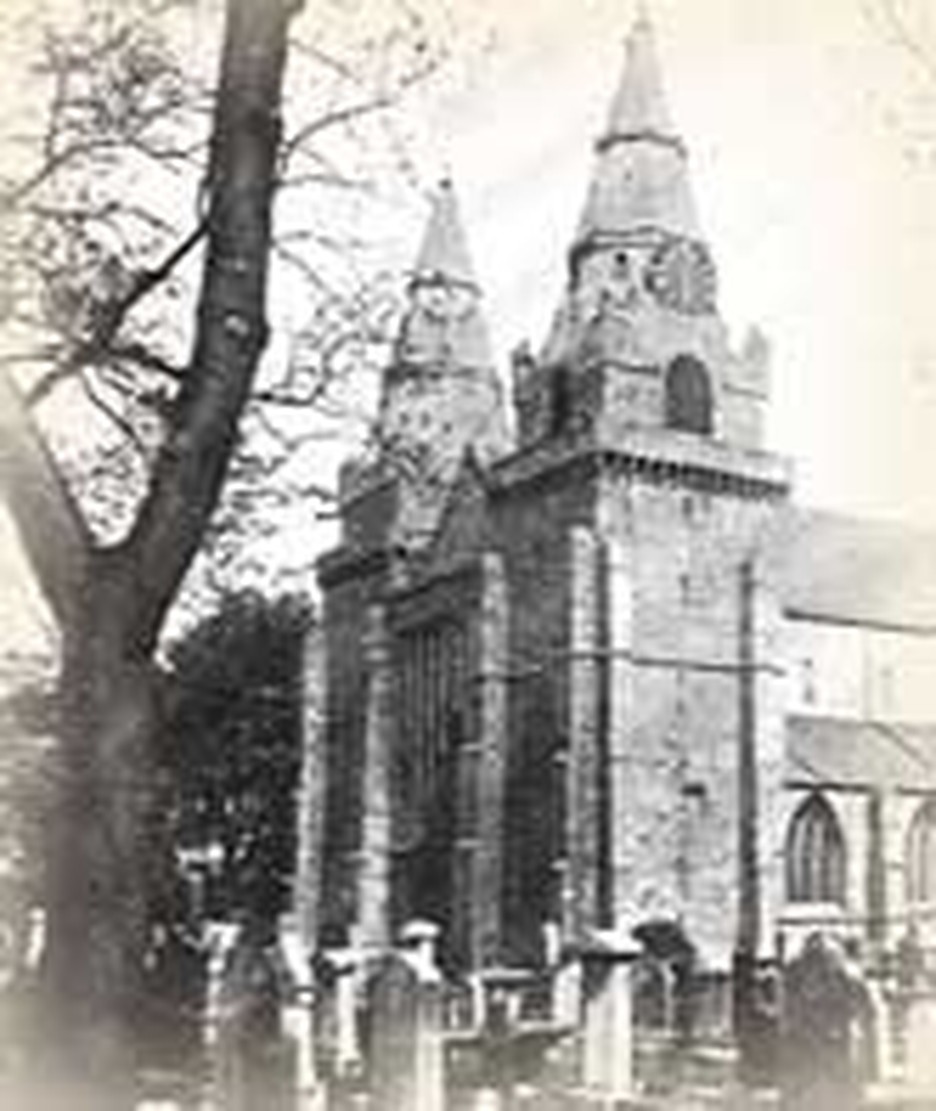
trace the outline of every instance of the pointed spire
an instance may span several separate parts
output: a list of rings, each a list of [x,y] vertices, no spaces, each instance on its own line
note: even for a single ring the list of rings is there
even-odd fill
[[[646,11],[642,9],[626,41],[624,68],[604,132],[598,141],[596,165],[573,251],[590,241],[652,230],[687,237],[699,237],[700,232],[686,166],[686,151],[669,115],[653,29]]]
[[[433,200],[432,210],[415,266],[413,276],[413,283],[442,281],[478,288],[452,180],[447,177],[442,179]]]
[[[645,7],[641,5],[633,27],[625,42],[625,63],[622,77],[611,107],[605,132],[599,142],[599,148],[606,147],[619,140],[631,140],[639,138],[654,138],[676,143],[680,142],[672,122],[667,103],[657,54],[653,27]]]
[[[475,276],[452,182],[445,178],[438,188],[408,288],[408,303],[401,320],[390,364],[384,369],[378,421],[379,439],[378,473],[394,476],[398,484],[398,498],[392,527],[398,539],[405,536],[408,542],[424,542],[438,523],[448,492],[468,447],[486,461],[506,452],[509,442],[502,395],[482,308],[482,293]]]
[[[402,321],[396,347],[396,362],[411,366],[444,366],[467,368],[487,368],[493,365],[487,329],[481,308],[481,288],[476,278],[452,180],[444,178],[435,194],[428,222],[408,287],[409,307]]]

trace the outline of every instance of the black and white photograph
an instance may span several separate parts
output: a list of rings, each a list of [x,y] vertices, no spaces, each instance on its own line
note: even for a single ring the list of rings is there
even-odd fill
[[[930,0],[1,0],[0,46],[0,1111],[925,1111],[936,1107],[936,13]]]

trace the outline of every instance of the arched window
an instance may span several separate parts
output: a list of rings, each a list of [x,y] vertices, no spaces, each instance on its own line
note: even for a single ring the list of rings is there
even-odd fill
[[[669,365],[665,380],[665,417],[667,427],[709,436],[713,429],[711,382],[705,364],[696,358],[688,355],[680,355]]]
[[[550,380],[550,432],[554,435],[559,435],[567,429],[570,420],[572,408],[572,398],[571,383],[568,369],[563,366],[558,366],[552,369]]]
[[[936,902],[936,799],[931,798],[922,805],[914,816],[908,832],[906,851],[906,892],[908,903],[915,904]]]
[[[792,902],[816,902],[844,904],[846,883],[845,842],[838,821],[828,802],[818,794],[813,794],[798,808],[791,821],[786,842],[786,876],[787,898]]]

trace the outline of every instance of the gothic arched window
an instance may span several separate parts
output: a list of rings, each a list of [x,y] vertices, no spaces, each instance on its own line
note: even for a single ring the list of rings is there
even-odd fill
[[[906,850],[906,892],[908,903],[915,904],[936,902],[936,799],[931,798],[920,807],[912,820],[908,834]]]
[[[665,418],[667,427],[709,436],[713,430],[713,408],[711,382],[705,365],[697,358],[687,355],[680,355],[669,365],[665,380]]]
[[[796,811],[791,821],[786,841],[786,877],[787,899],[792,902],[816,902],[844,904],[846,883],[845,844],[839,823],[830,805],[821,795],[812,794]]]

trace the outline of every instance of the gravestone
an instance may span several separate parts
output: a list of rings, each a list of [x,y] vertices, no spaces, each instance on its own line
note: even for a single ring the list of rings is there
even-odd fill
[[[283,1029],[294,1045],[295,1072],[293,1079],[295,1095],[295,1111],[316,1111],[322,1098],[315,1066],[314,1039],[314,1012],[315,994],[311,956],[304,937],[293,918],[283,918],[280,929],[280,945],[293,988],[284,1002],[283,1017]]]
[[[628,1101],[635,1093],[633,1014],[634,972],[641,950],[625,932],[602,931],[597,933],[592,944],[581,952],[584,985],[583,1070],[582,1080],[586,1090],[606,1101]]]
[[[919,991],[910,995],[907,1001],[905,1045],[905,1079],[911,1087],[936,1094],[936,997],[931,993]]]
[[[443,1104],[443,1075],[439,978],[424,949],[409,953],[389,952],[375,961],[368,979],[366,1045],[371,1106],[376,1111],[441,1111]]]
[[[281,1024],[282,1006],[285,988],[282,960],[274,944],[266,938],[252,936],[246,933],[241,935],[232,953],[222,992],[220,1031],[222,1069],[220,1094],[225,1111],[288,1111],[293,1103],[293,1072],[292,1047],[283,1035]]]
[[[325,1095],[326,1106],[333,1109],[352,1106],[359,1093],[363,1069],[360,1011],[364,986],[363,970],[366,954],[362,947],[349,947],[321,950],[314,962],[315,1005],[312,1017],[313,1054],[312,1067]]]
[[[835,943],[817,932],[808,937],[801,954],[785,968],[782,1019],[783,1045],[781,1085],[784,1107],[790,1111],[851,1111],[859,1105],[861,1088],[853,1041],[853,1025],[862,1016],[864,1001],[860,986],[848,969]]]
[[[399,954],[391,953],[380,959],[373,970],[368,987],[368,1026],[367,1035],[368,1077],[375,1104],[384,1111],[405,1111],[415,1103],[417,1079],[417,1036],[419,1001],[419,981],[414,969]]]

